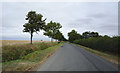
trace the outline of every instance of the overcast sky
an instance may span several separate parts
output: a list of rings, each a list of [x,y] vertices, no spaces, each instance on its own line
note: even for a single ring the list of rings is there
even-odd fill
[[[2,32],[3,40],[29,40],[30,36],[30,34],[28,33],[24,33],[22,32],[23,28],[23,24],[27,22],[25,19],[26,16],[29,11],[35,11],[43,15],[43,18],[47,18],[46,22],[48,23],[49,21],[60,22],[62,26],[62,27],[60,30],[64,35],[67,39],[68,38],[67,33],[74,29],[79,33],[81,34],[86,31],[93,31],[97,32],[101,35],[107,35],[111,36],[118,35],[118,3],[116,2],[5,2],[3,3],[2,4]],[[34,35],[33,39],[36,40],[50,40],[48,37],[43,35],[43,31],[39,31],[41,32],[38,34],[34,33]]]

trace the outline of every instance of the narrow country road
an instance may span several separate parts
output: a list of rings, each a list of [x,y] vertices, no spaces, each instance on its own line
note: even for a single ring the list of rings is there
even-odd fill
[[[118,70],[116,65],[113,64],[107,61],[102,58],[95,55],[87,51],[82,48],[76,46],[72,44],[66,43],[60,48],[60,49],[49,58],[48,59],[48,60],[39,67],[38,67],[37,71],[116,71]]]

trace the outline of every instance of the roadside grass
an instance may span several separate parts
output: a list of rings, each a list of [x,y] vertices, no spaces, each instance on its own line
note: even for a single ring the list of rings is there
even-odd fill
[[[80,47],[88,51],[101,57],[115,64],[120,64],[119,59],[118,61],[119,57],[112,54],[111,53],[103,52],[95,50],[92,49],[81,45],[75,44],[76,45],[79,47]]]
[[[51,42],[53,43],[49,42],[38,42],[40,43],[35,43],[31,44],[27,43],[28,44],[22,44],[8,45],[2,46],[2,62],[6,62],[16,60],[21,58],[26,55],[35,51],[47,49],[46,48],[59,44],[56,42]]]
[[[62,44],[63,46],[63,43],[60,43],[56,45],[43,50],[41,50],[35,51],[25,56],[24,56],[20,59],[8,62],[3,62],[2,65],[2,70],[5,71],[30,71],[36,67],[36,66],[41,64],[44,60],[45,59],[47,58],[54,53],[57,49],[61,47]]]

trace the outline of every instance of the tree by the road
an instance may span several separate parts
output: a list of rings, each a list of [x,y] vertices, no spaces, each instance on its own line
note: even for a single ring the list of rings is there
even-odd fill
[[[58,30],[63,27],[60,25],[62,24],[50,21],[46,26],[45,24],[44,31],[45,31],[44,34],[45,35],[49,37],[50,39],[51,37],[51,42],[53,38],[54,39],[57,32],[58,34]]]
[[[83,37],[78,33],[76,32],[78,31],[73,30],[72,31],[68,33],[68,38],[69,36],[68,40],[71,42],[75,41],[73,40],[81,39]]]
[[[61,42],[62,41],[66,41],[66,40],[62,33],[58,30],[57,31],[54,37],[53,38]]]
[[[32,11],[28,12],[28,13],[26,17],[26,21],[27,20],[29,21],[23,25],[24,29],[23,28],[23,32],[29,32],[31,36],[31,38],[29,39],[31,39],[30,43],[32,44],[32,40],[33,34],[35,31],[36,33],[41,30],[42,30],[45,24],[45,20],[47,19],[42,20],[42,16],[43,17],[41,14],[37,14],[35,11]]]

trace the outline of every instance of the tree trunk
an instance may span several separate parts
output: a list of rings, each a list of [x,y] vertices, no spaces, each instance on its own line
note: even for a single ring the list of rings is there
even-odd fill
[[[51,42],[53,42],[53,39],[51,37]]]
[[[31,38],[30,42],[32,45],[32,41],[33,33],[31,33],[31,37],[30,40]]]

